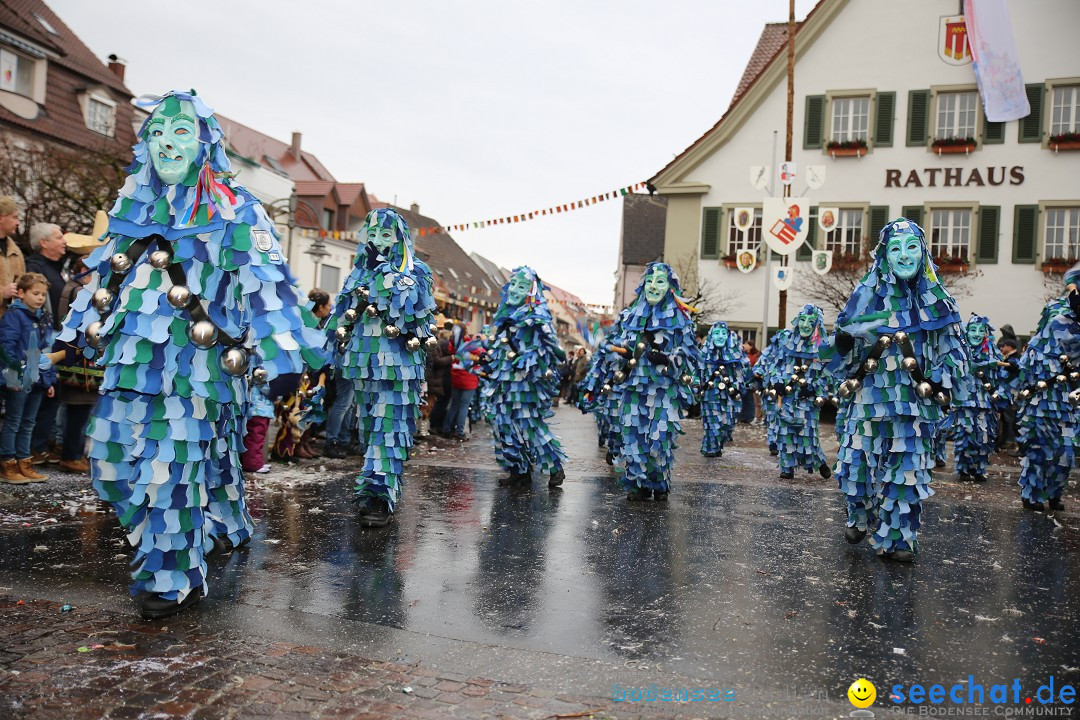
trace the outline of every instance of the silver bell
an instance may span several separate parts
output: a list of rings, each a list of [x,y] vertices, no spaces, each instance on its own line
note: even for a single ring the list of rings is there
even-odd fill
[[[1059,383],[1060,384],[1064,384],[1067,380],[1066,376],[1062,374],[1063,375],[1057,375],[1055,378],[1055,382]]]
[[[992,385],[989,383],[984,383],[983,386],[984,390],[989,391],[992,389]]]
[[[632,368],[637,366],[638,362],[636,358],[631,358],[628,362],[628,366]]]
[[[618,370],[613,373],[613,378],[614,382],[619,383],[623,382],[626,378],[625,372]]]
[[[643,342],[638,342],[635,347],[638,352],[644,352],[646,348],[646,344]]]
[[[170,252],[166,250],[155,250],[148,255],[150,265],[155,269],[164,270],[171,264],[172,256]]]
[[[101,314],[106,313],[110,308],[115,298],[113,293],[106,288],[99,288],[92,294],[92,302],[96,310]]]
[[[1069,381],[1074,382],[1080,381],[1080,372],[1076,371],[1071,371],[1068,376]]]
[[[424,342],[426,349],[430,351],[435,349],[438,344],[438,340],[435,336],[431,336],[426,338]]]
[[[683,374],[680,379],[683,384],[688,386],[692,384],[693,378],[688,374]]]
[[[394,339],[400,336],[401,332],[399,328],[395,325],[387,325],[384,330],[385,335],[390,339]]]
[[[814,400],[814,404],[818,407],[823,407],[826,401],[824,397],[820,396],[816,396]]]
[[[713,372],[713,376],[716,377],[720,377],[721,373],[720,370],[716,370]]]
[[[722,382],[720,382],[717,387],[721,392],[727,388],[726,383]],[[713,386],[713,384],[710,380],[709,386]]]
[[[348,348],[348,343],[340,342],[336,345],[338,353],[343,354],[347,352]]]
[[[785,394],[789,394],[792,392],[793,388],[791,385],[785,385],[784,390]]]
[[[976,377],[981,380],[985,378],[985,374],[984,371],[980,370],[976,372]]]
[[[707,387],[711,389],[715,387],[715,385],[714,381],[710,380],[706,382]]]
[[[1036,383],[1036,387],[1041,391],[1046,389],[1047,388],[1047,384],[1044,380],[1040,380]]]
[[[1030,389],[1025,388],[1018,393],[1018,395],[1021,399],[1026,400],[1032,395]]]
[[[900,365],[903,370],[909,373],[913,373],[918,367],[918,361],[913,357],[904,357],[901,362]]]
[[[777,392],[775,388],[769,388],[767,391],[768,396],[771,398],[775,399],[777,396]]]
[[[907,340],[908,336],[905,331],[899,331],[894,334],[894,340],[898,343],[903,343]]]
[[[554,378],[554,373],[551,369],[547,369],[544,373],[544,378],[550,380],[553,376]]]
[[[335,337],[338,341],[342,342],[347,341],[350,336],[350,329],[344,326],[338,326],[335,331]]]
[[[343,312],[343,318],[346,322],[351,323],[355,323],[358,317],[357,311],[353,308],[349,308]]]
[[[892,342],[892,337],[885,335],[879,337],[877,343],[882,349],[886,349],[890,346]]]
[[[513,360],[517,357],[517,353],[513,350],[509,350],[506,355],[509,360]]]
[[[610,384],[605,383],[602,387],[601,391],[606,394],[610,392],[612,388]]]
[[[660,365],[656,367],[659,374],[665,375],[666,374],[668,370],[668,366],[666,365]]]
[[[111,258],[110,263],[110,267],[113,272],[119,274],[125,274],[132,268],[132,262],[130,257],[124,253],[116,253]]]
[[[222,352],[220,360],[221,366],[225,373],[231,376],[237,377],[243,375],[247,370],[249,363],[249,356],[247,352],[239,347],[233,346]]]
[[[857,392],[861,387],[861,381],[857,378],[852,378],[847,381],[847,384],[851,392]]]
[[[168,302],[173,308],[181,309],[187,306],[191,300],[192,294],[189,288],[184,285],[175,285],[167,291],[166,296]]]
[[[934,397],[934,401],[939,405],[943,407],[947,406],[949,403],[949,396],[943,391],[938,391]]]
[[[839,401],[838,397],[834,396],[833,395],[830,399],[832,404],[834,405],[838,405]]]
[[[217,341],[218,331],[215,325],[211,322],[207,320],[200,320],[189,326],[188,331],[189,337],[193,343],[203,348],[208,348],[214,345]]]
[[[103,326],[102,322],[96,321],[88,325],[84,334],[88,345],[94,348],[98,348],[102,339],[100,334]]]
[[[843,398],[847,398],[851,394],[851,390],[846,381],[838,388],[838,393],[839,397]]]
[[[915,391],[917,396],[922,399],[929,398],[933,391],[932,386],[926,381],[916,384]]]
[[[805,373],[809,370],[809,366],[804,364],[799,367],[799,371]]]
[[[370,295],[367,287],[363,286],[358,286],[354,291],[356,295],[362,298],[366,298]]]
[[[437,325],[433,323],[431,323],[428,328],[429,332],[432,336],[437,336],[439,329]]]
[[[868,358],[864,363],[864,368],[867,373],[871,373],[875,372],[878,367],[879,363],[877,359],[872,358]]]
[[[259,385],[265,384],[268,380],[268,372],[264,367],[260,367],[253,370],[252,375],[252,380],[254,384]]]
[[[807,379],[805,377],[801,377],[798,379],[798,383],[800,387],[805,387],[807,383]]]
[[[406,348],[411,352],[418,351],[422,343],[419,339],[414,336],[410,338],[406,343]]]
[[[367,317],[372,318],[376,317],[378,313],[377,308],[373,305],[368,305],[365,309],[365,313]]]
[[[1080,389],[1071,391],[1068,395],[1068,402],[1075,407],[1080,406]]]
[[[1063,364],[1067,364],[1069,361],[1069,356],[1066,354],[1061,354],[1059,357],[1059,361]]]

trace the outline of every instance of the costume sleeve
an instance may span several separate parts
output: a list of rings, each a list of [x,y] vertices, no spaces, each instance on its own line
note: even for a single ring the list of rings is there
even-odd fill
[[[417,261],[411,270],[395,270],[389,262],[382,262],[375,269],[369,283],[369,300],[376,308],[387,323],[397,326],[403,334],[412,334],[423,339],[432,335],[430,327],[436,306],[433,298],[431,272],[424,263]]]
[[[927,356],[924,360],[925,371],[928,380],[951,390],[959,387],[960,376],[966,374],[970,375],[970,356],[959,325],[954,323],[938,329],[929,331],[925,351]]]

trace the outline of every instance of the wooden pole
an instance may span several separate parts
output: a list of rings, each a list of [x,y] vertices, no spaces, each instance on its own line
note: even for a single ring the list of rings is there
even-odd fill
[[[795,0],[789,0],[789,14],[787,48],[787,94],[785,162],[791,162],[793,149],[793,116],[794,94],[794,46],[795,24]],[[787,326],[787,293],[784,289],[779,294],[778,319],[778,327],[782,330]],[[785,198],[790,197],[791,184],[784,185],[783,194]],[[791,256],[784,256],[781,261],[782,265],[789,266]]]

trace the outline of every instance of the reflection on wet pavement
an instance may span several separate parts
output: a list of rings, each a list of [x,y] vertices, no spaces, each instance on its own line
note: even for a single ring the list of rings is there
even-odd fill
[[[695,426],[684,439],[669,503],[627,503],[596,447],[590,419],[563,409],[559,425],[572,459],[564,489],[550,491],[539,477],[531,490],[500,489],[486,436],[432,454],[422,448],[408,470],[405,498],[394,524],[383,530],[360,530],[355,520],[350,480],[339,471],[299,473],[303,482],[261,479],[250,490],[251,510],[258,526],[254,544],[212,570],[209,607],[232,605],[322,616],[444,638],[603,661],[630,668],[639,663],[683,675],[741,687],[844,687],[869,669],[878,678],[1032,678],[1052,674],[1068,682],[1080,682],[1080,556],[1075,514],[1056,518],[1017,510],[996,500],[966,503],[934,497],[926,507],[921,557],[913,567],[879,562],[866,545],[845,544],[841,503],[831,483],[811,479],[777,482],[773,463],[762,448],[737,447],[713,464],[696,455]],[[50,522],[8,503],[0,511],[0,584],[11,586],[30,580],[57,588],[84,587],[119,597],[126,592],[129,552],[111,515],[58,503],[63,522]],[[204,622],[225,621],[203,608]]]

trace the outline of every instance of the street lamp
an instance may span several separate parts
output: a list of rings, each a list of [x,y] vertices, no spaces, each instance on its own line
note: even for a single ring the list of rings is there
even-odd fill
[[[318,287],[320,266],[325,258],[330,255],[323,240],[328,231],[322,224],[319,214],[309,203],[298,198],[294,191],[289,197],[276,200],[267,205],[268,213],[275,222],[278,216],[286,213],[288,232],[285,254],[287,258],[292,256],[293,242],[293,230],[296,226],[296,211],[301,205],[312,221],[318,228],[319,234],[304,252],[313,258],[314,266],[314,275],[312,287]]]

